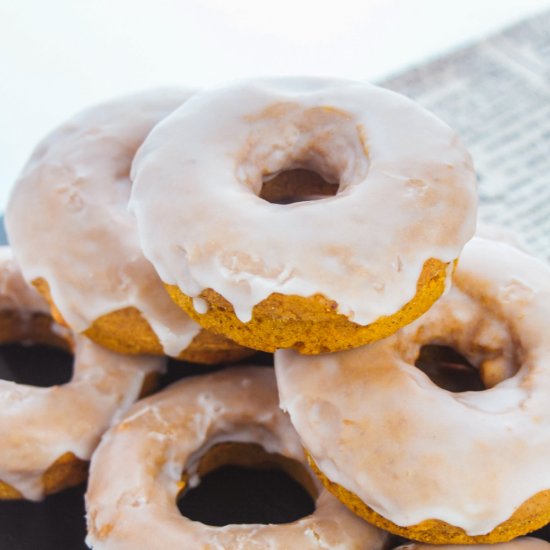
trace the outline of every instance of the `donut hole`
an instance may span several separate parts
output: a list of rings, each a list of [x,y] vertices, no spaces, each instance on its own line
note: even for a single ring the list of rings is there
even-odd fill
[[[357,123],[353,114],[332,106],[319,106],[309,107],[293,102],[273,103],[262,111],[248,117],[249,133],[241,150],[236,152],[236,179],[259,197],[269,202],[282,205],[329,198],[365,181],[369,170],[368,141],[363,127]]]
[[[48,387],[65,384],[71,380],[73,368],[73,357],[65,350],[41,344],[37,345],[10,344],[0,347],[0,379],[26,385],[41,387]]]
[[[430,344],[422,346],[415,362],[415,366],[424,372],[431,380],[434,383],[441,388],[455,393],[469,391],[482,391],[488,388],[482,379],[479,369],[471,364],[466,358],[455,349],[449,346]]]
[[[23,320],[19,314],[11,312],[1,312],[0,317],[0,379],[26,385],[41,387],[48,387],[65,384],[71,380],[73,371],[73,358],[70,352],[70,345],[66,340],[55,332],[53,321],[49,316],[42,314],[31,315]]]
[[[259,197],[271,203],[285,205],[300,202],[319,200],[328,197],[335,196],[339,190],[339,184],[326,181],[321,175],[314,171],[310,170],[297,168],[280,172],[274,175],[265,176],[262,180],[262,186]]]
[[[196,474],[200,482],[197,486],[191,487],[188,474],[184,472],[182,479],[184,486],[178,497],[177,504],[181,514],[191,520],[196,521],[212,526],[221,526],[233,524],[279,524],[290,523],[313,513],[315,509],[315,501],[318,495],[316,486],[312,478],[303,465],[296,461],[280,455],[268,453],[260,445],[247,443],[230,442],[217,444],[211,448],[201,457]]]

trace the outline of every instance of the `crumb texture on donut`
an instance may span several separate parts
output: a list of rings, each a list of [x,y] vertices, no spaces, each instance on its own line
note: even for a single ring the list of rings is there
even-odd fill
[[[163,347],[157,335],[150,325],[137,308],[129,307],[103,315],[95,320],[89,328],[82,333],[98,344],[118,353],[136,355],[146,354],[157,355],[164,355]],[[202,364],[216,364],[237,361],[253,354],[254,350],[248,349],[223,336],[200,329],[189,344],[176,357],[181,360]],[[52,300],[49,285],[44,279],[40,278],[32,283],[49,303],[53,317],[60,323],[66,325],[64,318]]]
[[[0,500],[18,500],[24,498],[22,494],[17,490],[10,485],[0,480]]]
[[[156,355],[163,355],[163,349],[156,334],[137,309],[133,308],[126,308],[98,318],[84,334],[97,343],[120,353],[139,355],[145,353]],[[254,350],[248,349],[221,335],[214,334],[204,330],[200,330],[187,347],[178,354],[178,359],[201,364],[216,364],[227,362],[237,361],[253,354]]]
[[[304,354],[315,354],[353,348],[381,339],[393,333],[401,327],[408,324],[428,310],[445,289],[448,265],[433,259],[426,262],[417,285],[417,292],[414,298],[393,315],[381,318],[369,325],[362,326],[352,322],[345,316],[337,312],[337,304],[318,295],[310,298],[273,294],[254,307],[252,319],[247,324],[239,320],[231,304],[221,296],[211,289],[204,290],[200,296],[208,305],[207,313],[200,314],[195,309],[193,299],[185,295],[175,285],[166,285],[172,299],[200,324],[211,331],[225,335],[244,346],[271,353],[280,348],[293,348]]]

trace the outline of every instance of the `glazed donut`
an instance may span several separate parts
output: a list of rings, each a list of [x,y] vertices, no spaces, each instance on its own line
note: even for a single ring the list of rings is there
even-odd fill
[[[128,176],[133,155],[151,128],[190,96],[191,92],[183,90],[155,90],[108,102],[82,112],[57,129],[38,146],[23,171],[12,193],[6,213],[6,226],[14,252],[27,281],[32,282],[50,303],[56,320],[111,350],[123,353],[165,354],[196,362],[209,363],[238,359],[251,353],[226,339],[206,332],[172,303],[155,271],[141,253],[133,217],[127,210],[131,184]]]
[[[550,544],[544,540],[531,537],[521,537],[509,542],[491,545],[484,545],[486,544],[472,546],[470,545],[445,545],[435,546],[417,543],[404,544],[394,549],[397,550],[550,550]]]
[[[106,433],[92,460],[86,501],[88,529],[87,543],[96,550],[150,549],[153,532],[156,549],[226,549],[269,548],[273,550],[295,548],[303,550],[328,548],[377,550],[383,547],[388,535],[354,516],[331,495],[322,489],[306,469],[304,456],[299,440],[288,419],[277,407],[277,394],[273,371],[267,368],[248,367],[223,370],[216,373],[182,380],[163,391],[136,404],[119,424]],[[187,485],[208,471],[225,463],[249,465],[259,459],[268,464],[279,464],[311,493],[317,496],[316,509],[312,514],[292,523],[275,525],[249,524],[216,527],[190,520],[180,514],[176,504],[178,496]]]
[[[3,436],[0,451],[0,499],[19,499],[39,500],[46,495],[83,481],[87,474],[87,463],[102,434],[114,419],[118,418],[152,381],[152,377],[163,368],[162,358],[120,356],[97,346],[82,336],[72,336],[67,330],[55,325],[47,315],[48,305],[34,289],[26,285],[6,246],[0,249],[0,342],[35,341],[74,348],[74,374],[68,384],[48,388],[28,386],[0,379],[0,432]]]
[[[305,78],[250,81],[197,94],[150,132],[132,164],[133,186],[130,207],[136,214],[144,253],[156,268],[175,302],[201,325],[252,348],[271,352],[278,348],[292,348],[310,354],[354,347],[389,335],[427,310],[443,291],[450,268],[474,230],[476,206],[475,178],[469,155],[448,126],[406,98],[374,86],[348,81]],[[263,199],[262,180],[295,168],[317,172],[337,194],[290,204],[276,204]],[[296,195],[325,194],[308,181],[304,192],[299,181],[281,184],[284,203],[291,187]],[[155,200],[159,194],[170,199]]]
[[[550,521],[550,471],[547,458],[550,454],[550,342],[547,328],[550,317],[550,267],[509,244],[476,238],[465,246],[451,291],[419,319],[387,339],[359,349],[324,356],[303,357],[289,350],[278,351],[274,359],[282,409],[287,410],[318,474],[327,487],[358,514],[377,525],[407,538],[435,544],[501,543],[536,529]],[[438,387],[414,364],[423,346],[431,344],[452,346],[472,364],[490,389],[455,393]]]

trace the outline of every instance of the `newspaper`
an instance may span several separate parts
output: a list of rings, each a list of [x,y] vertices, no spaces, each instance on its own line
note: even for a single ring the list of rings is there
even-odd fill
[[[472,154],[479,180],[480,209],[479,218],[485,222],[501,225],[519,233],[529,248],[540,256],[550,260],[550,10],[479,42],[385,80],[382,85],[413,98],[444,120],[457,131]]]

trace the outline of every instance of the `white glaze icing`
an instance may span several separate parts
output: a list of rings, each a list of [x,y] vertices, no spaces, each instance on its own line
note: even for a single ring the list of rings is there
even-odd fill
[[[27,499],[38,500],[43,497],[42,475],[63,454],[71,452],[83,460],[88,461],[102,434],[138,397],[147,374],[162,370],[164,362],[161,358],[123,356],[107,351],[81,336],[74,336],[75,359],[72,380],[67,384],[45,388],[24,385],[0,379],[0,432],[2,436],[2,444],[0,448],[0,479],[15,488]],[[33,288],[26,285],[7,248],[0,248],[0,302],[3,311],[14,311],[22,318],[33,312],[43,312],[48,309],[42,299]]]
[[[543,540],[531,537],[521,537],[509,542],[494,544],[468,545],[432,545],[417,543],[404,544],[394,549],[396,550],[550,550],[550,543]]]
[[[253,307],[272,293],[307,296],[319,293],[338,303],[339,311],[363,326],[400,308],[415,295],[418,277],[425,261],[432,257],[451,263],[474,232],[476,204],[475,177],[470,157],[451,129],[407,98],[368,84],[347,81],[304,78],[248,81],[197,94],[151,131],[136,155],[132,167],[133,186],[130,207],[136,214],[143,249],[164,282],[178,285],[185,294],[195,297],[205,288],[212,288],[231,302],[239,319],[249,321]],[[258,197],[263,177],[298,167],[314,170],[340,186],[337,196],[287,205],[273,204]],[[155,200],[159,194],[168,200]]]
[[[87,543],[96,550],[183,549],[204,550],[287,549],[376,550],[382,548],[388,535],[356,517],[326,491],[320,490],[314,513],[290,524],[272,525],[251,524],[214,527],[182,517],[176,505],[182,471],[188,471],[207,448],[220,441],[241,441],[261,444],[268,452],[280,454],[306,464],[299,440],[288,419],[277,407],[277,394],[273,371],[266,368],[230,368],[211,375],[186,379],[135,405],[118,426],[112,428],[104,437],[92,460],[88,490],[86,497],[88,528]]]
[[[25,317],[34,313],[41,313],[49,315],[50,311],[48,304],[35,289],[26,283],[22,277],[20,270],[15,261],[11,250],[9,246],[0,246],[0,311],[17,311],[20,315]]]
[[[131,187],[129,178],[130,164],[136,150],[152,127],[189,97],[191,92],[184,90],[154,90],[108,102],[86,110],[71,119],[47,137],[38,145],[15,185],[6,212],[6,228],[15,254],[27,281],[43,278],[48,282],[54,302],[71,328],[77,332],[84,332],[99,316],[129,307],[137,308],[158,336],[166,354],[176,356],[188,346],[201,328],[170,300],[154,269],[141,252],[134,218],[127,208]]]
[[[466,245],[457,269],[452,290],[419,319],[385,340],[350,351],[309,358],[290,351],[278,351],[274,358],[282,408],[287,411],[304,444],[327,477],[359,496],[368,506],[400,526],[413,525],[432,517],[462,528],[470,535],[482,535],[509,518],[524,501],[542,490],[550,489],[550,472],[547,458],[550,454],[550,341],[547,328],[550,317],[550,267],[509,244],[475,238]],[[513,371],[517,373],[485,391],[452,393],[438,387],[419,369],[413,366],[422,344],[452,345],[475,366],[502,373],[501,380]]]
[[[532,251],[520,234],[510,228],[495,224],[486,223],[478,220],[476,230],[476,236],[491,240],[504,242],[510,245],[514,246],[531,255],[536,255],[533,250]]]

